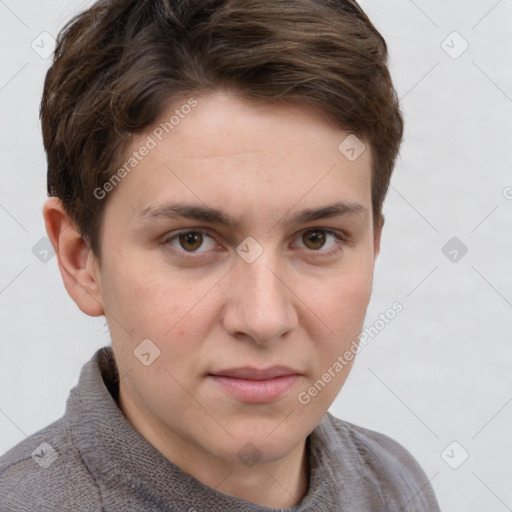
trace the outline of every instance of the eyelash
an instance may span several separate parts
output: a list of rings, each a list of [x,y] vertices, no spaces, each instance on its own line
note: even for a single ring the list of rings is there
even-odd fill
[[[325,251],[319,250],[307,250],[313,258],[322,257],[327,257],[332,256],[344,249],[344,246],[349,244],[349,240],[339,232],[328,228],[312,227],[314,228],[308,228],[300,232],[298,236],[300,236],[310,231],[321,231],[334,237],[338,242],[335,247]],[[195,228],[193,229],[188,229],[173,233],[172,235],[167,234],[161,239],[160,244],[165,246],[169,244],[180,236],[189,233],[198,233],[215,239],[210,231],[200,228]],[[184,250],[175,249],[175,251],[187,259],[200,257],[207,253],[202,253],[188,252]]]

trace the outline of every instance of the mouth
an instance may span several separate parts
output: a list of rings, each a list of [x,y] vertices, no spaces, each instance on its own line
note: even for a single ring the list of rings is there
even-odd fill
[[[257,404],[270,403],[278,400],[284,396],[294,385],[302,375],[300,372],[285,366],[275,366],[262,369],[247,367],[232,368],[208,374],[208,378],[220,387],[231,396],[236,399],[243,402]]]

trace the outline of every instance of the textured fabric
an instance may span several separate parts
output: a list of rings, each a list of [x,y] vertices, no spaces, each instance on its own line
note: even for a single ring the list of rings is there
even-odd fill
[[[410,454],[396,442],[385,436],[337,419],[328,413],[308,438],[310,476],[308,492],[299,504],[287,509],[271,509],[221,493],[204,485],[169,461],[132,427],[117,404],[118,386],[111,348],[106,346],[96,352],[91,360],[83,366],[78,384],[71,390],[63,417],[20,443],[0,457],[0,511],[18,511],[42,512],[51,511],[101,511],[260,512],[274,510],[324,512],[435,512],[439,510],[433,491],[424,473]]]

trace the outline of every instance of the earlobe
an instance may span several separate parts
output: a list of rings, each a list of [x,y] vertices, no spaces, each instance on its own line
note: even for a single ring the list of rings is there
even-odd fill
[[[47,234],[54,248],[65,287],[70,296],[84,313],[91,316],[99,316],[104,315],[104,310],[102,305],[101,290],[99,278],[98,263],[93,253],[86,242],[80,235],[58,198],[52,197],[45,202],[43,210]]]

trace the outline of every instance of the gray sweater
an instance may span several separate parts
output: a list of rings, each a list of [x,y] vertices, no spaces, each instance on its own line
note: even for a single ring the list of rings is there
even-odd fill
[[[63,417],[19,443],[0,458],[0,511],[54,512],[59,511],[100,511],[259,512],[275,510],[323,512],[435,512],[439,509],[434,493],[424,473],[410,454],[398,443],[383,435],[340,420],[327,413],[308,439],[307,445],[310,467],[310,478],[307,494],[298,505],[287,509],[271,509],[237,498],[226,495],[201,483],[171,462],[133,428],[117,404],[118,385],[111,347],[104,347],[96,352],[91,360],[83,366],[77,386],[71,390]]]

